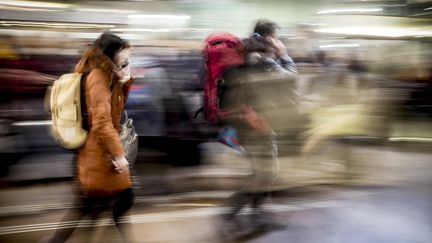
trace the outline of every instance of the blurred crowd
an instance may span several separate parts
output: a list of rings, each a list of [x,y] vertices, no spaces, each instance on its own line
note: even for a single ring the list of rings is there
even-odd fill
[[[419,40],[386,40],[364,39],[349,37],[328,37],[312,32],[309,26],[297,26],[290,34],[291,38],[281,34],[281,38],[298,67],[297,91],[299,119],[293,119],[293,130],[321,132],[329,136],[353,135],[387,138],[402,131],[392,131],[387,121],[398,122],[402,119],[421,120],[430,118],[430,93],[431,65],[428,42]],[[200,107],[202,86],[200,75],[203,58],[201,54],[203,44],[201,38],[178,44],[176,40],[166,41],[167,46],[152,45],[148,46],[133,45],[134,52],[131,61],[132,73],[136,78],[128,105],[131,115],[136,121],[139,134],[145,136],[171,136],[201,138],[211,137],[212,130],[202,118],[194,119],[193,114]],[[1,77],[1,113],[2,123],[25,121],[46,121],[50,115],[42,108],[46,87],[62,74],[70,72],[79,58],[79,53],[88,46],[88,42],[75,40],[69,53],[62,53],[61,48],[53,48],[42,38],[33,43],[37,47],[27,47],[25,43],[18,43],[24,37],[10,37],[2,40]],[[331,122],[336,120],[346,124],[331,128],[321,123]],[[352,114],[349,120],[339,116]],[[396,137],[417,137],[414,135],[401,135]],[[336,44],[322,45],[327,42]],[[317,129],[326,127],[326,131]],[[426,140],[429,135],[424,134]]]

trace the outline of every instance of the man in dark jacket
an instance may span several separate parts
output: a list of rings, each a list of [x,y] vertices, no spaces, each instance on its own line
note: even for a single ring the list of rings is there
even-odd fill
[[[222,86],[224,90],[220,97],[220,105],[222,109],[236,107],[239,112],[223,118],[224,123],[235,128],[238,132],[239,140],[251,162],[253,174],[244,187],[226,200],[225,205],[228,209],[224,215],[225,229],[234,230],[231,226],[237,224],[236,216],[242,208],[249,203],[253,209],[251,220],[251,226],[264,226],[275,225],[265,218],[262,208],[264,201],[268,198],[279,167],[276,140],[276,133],[286,126],[288,117],[297,111],[293,99],[297,70],[293,61],[288,55],[285,47],[281,41],[277,39],[277,24],[267,20],[261,20],[256,24],[253,35],[245,41],[245,65],[228,70],[223,77],[224,85]]]
[[[288,55],[286,46],[278,39],[278,32],[279,26],[275,23],[268,20],[262,19],[257,22],[255,26],[254,31],[250,38],[245,41],[245,47],[246,51],[255,51],[262,54],[266,53],[268,55],[261,59],[262,63],[267,68],[274,69],[285,70],[292,73],[297,73],[297,69],[295,64],[291,57]]]

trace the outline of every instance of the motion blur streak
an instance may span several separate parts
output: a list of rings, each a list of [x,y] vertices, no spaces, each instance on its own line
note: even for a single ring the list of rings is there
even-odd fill
[[[208,242],[316,242],[331,243],[432,242],[432,153],[432,0],[426,0],[178,0],[162,1],[150,0],[0,1],[0,242],[45,242],[58,229],[72,229],[80,223],[68,242]],[[134,78],[126,106],[139,138],[138,159],[130,166],[136,203],[121,222],[131,224],[130,231],[122,232],[115,230],[107,201],[97,202],[89,217],[80,222],[73,219],[60,221],[67,211],[76,207],[76,151],[62,149],[52,136],[48,88],[61,75],[72,71],[83,53],[101,33],[108,31],[130,41],[133,53],[127,63]],[[228,118],[216,125],[206,120],[203,114],[198,112],[204,102],[204,81],[209,70],[204,63],[211,57],[203,55],[206,37],[213,32],[228,32],[247,44],[263,44],[257,59],[273,60],[279,56],[277,47],[286,46],[288,56],[293,59],[290,83],[276,87],[274,82],[247,88],[249,102],[258,97],[267,96],[268,100],[258,105],[259,117],[247,112],[238,117],[244,122],[235,128]],[[273,133],[267,133],[273,154],[264,154],[262,147],[254,146],[242,129],[253,131],[253,122],[246,124],[247,119],[270,126]],[[271,37],[255,34],[253,29],[258,19],[268,19],[278,24],[277,34]],[[270,176],[269,193],[245,190],[259,177],[260,168]],[[232,207],[226,202],[234,197],[239,205],[251,201],[233,220],[224,220]],[[241,87],[246,80],[262,81],[276,70],[271,66],[267,72],[251,72],[238,82]],[[219,77],[218,95],[227,94],[227,67]],[[277,163],[269,169],[257,161],[277,155]],[[266,139],[255,139],[256,144],[265,143]],[[236,198],[234,192],[244,192],[242,197]],[[255,206],[265,201],[260,212]],[[240,91],[232,96],[239,97],[245,94]]]

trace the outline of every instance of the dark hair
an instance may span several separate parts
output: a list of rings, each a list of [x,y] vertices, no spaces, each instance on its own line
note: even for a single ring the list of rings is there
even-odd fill
[[[261,19],[259,20],[258,20],[254,28],[254,33],[257,33],[262,36],[265,36],[274,34],[279,27],[276,23],[266,19]]]
[[[104,54],[114,61],[114,58],[117,53],[126,48],[130,47],[128,41],[124,40],[118,36],[108,32],[104,33],[98,37],[98,39],[94,41],[93,46],[100,48]]]

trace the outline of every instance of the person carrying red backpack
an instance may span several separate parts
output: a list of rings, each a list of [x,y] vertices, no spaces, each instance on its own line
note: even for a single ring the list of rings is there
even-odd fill
[[[223,205],[226,210],[223,215],[223,234],[228,237],[233,233],[237,233],[245,228],[239,221],[237,216],[241,209],[248,205],[252,206],[252,213],[247,226],[256,228],[281,226],[272,219],[267,219],[269,214],[263,210],[263,204],[269,196],[278,171],[278,155],[276,137],[279,130],[286,126],[287,120],[296,113],[297,109],[295,96],[297,69],[292,59],[288,56],[286,48],[276,35],[278,27],[275,23],[267,20],[259,20],[256,25],[253,34],[247,39],[241,42],[242,55],[243,59],[239,58],[238,63],[231,65],[224,69],[218,80],[217,112],[213,113],[218,123],[226,125],[235,129],[238,135],[238,140],[243,149],[244,153],[250,161],[252,166],[252,174],[243,187],[226,200]]]

